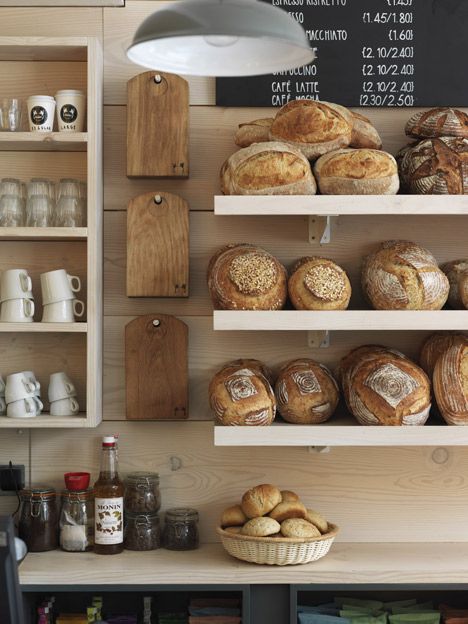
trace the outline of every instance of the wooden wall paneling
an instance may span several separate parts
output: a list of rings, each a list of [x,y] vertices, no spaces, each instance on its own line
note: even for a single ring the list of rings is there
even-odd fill
[[[0,8],[0,34],[11,36],[58,36],[62,37],[73,36],[102,36],[102,8],[70,8],[66,10],[56,7],[20,7],[16,6]]]
[[[209,381],[215,372],[228,361],[241,357],[256,357],[275,369],[288,360],[301,357],[311,357],[334,369],[342,356],[364,342],[378,343],[404,351],[410,357],[417,360],[421,344],[429,332],[367,332],[363,335],[359,332],[334,332],[331,336],[331,346],[326,349],[312,349],[308,347],[306,332],[217,332],[212,329],[212,317],[182,316],[181,320],[189,326],[189,408],[190,420],[212,420],[207,393]],[[104,329],[104,420],[125,420],[125,354],[124,337],[125,325],[132,320],[133,316],[107,316]],[[156,305],[154,311],[159,311]]]
[[[63,177],[75,177],[85,182],[87,174],[87,160],[85,152],[5,152],[0,151],[0,165],[1,177],[16,177],[26,182],[32,177],[45,177],[57,181]]]
[[[127,299],[125,291],[126,253],[126,212],[106,211],[105,216],[105,315],[131,315],[158,312],[179,315],[209,315],[213,311],[206,284],[206,269],[210,258],[217,249],[227,243],[251,242],[264,247],[280,259],[289,269],[295,260],[305,255],[318,254],[334,259],[348,271],[354,290],[351,307],[364,308],[360,287],[360,269],[363,256],[370,252],[384,239],[412,238],[433,252],[440,263],[466,255],[466,241],[468,237],[468,220],[463,216],[447,218],[440,216],[431,217],[431,227],[427,227],[427,220],[417,216],[405,217],[385,216],[339,217],[334,224],[331,244],[316,248],[308,244],[308,226],[307,217],[219,217],[210,212],[190,212],[190,298],[185,300],[165,299]]]
[[[0,436],[0,464],[7,465],[11,459],[13,464],[23,464],[25,467],[25,477],[26,483],[29,483],[29,471],[30,467],[29,460],[29,432],[24,430],[6,430],[2,429]],[[0,514],[11,514],[16,510],[17,504],[17,499],[15,495],[9,496],[0,495]]]
[[[126,104],[126,82],[132,77],[145,69],[130,62],[126,57],[125,51],[130,44],[135,31],[143,20],[155,11],[172,3],[160,1],[144,0],[127,3],[124,9],[120,11],[112,9],[104,9],[104,31],[105,75],[104,100],[105,104]],[[190,103],[198,105],[215,105],[215,84],[213,79],[209,79],[197,77],[186,77],[190,86]]]
[[[193,506],[199,509],[202,542],[217,542],[214,529],[223,508],[238,501],[243,491],[253,484],[271,482],[299,492],[308,506],[318,509],[342,528],[338,540],[346,542],[439,542],[468,541],[466,526],[468,481],[468,457],[464,449],[380,448],[333,449],[327,454],[311,454],[307,448],[282,449],[246,448],[212,448],[212,423],[123,423],[104,423],[96,430],[81,430],[79,445],[74,437],[63,431],[32,431],[33,480],[62,486],[64,472],[70,470],[86,470],[91,472],[93,481],[98,475],[99,444],[101,435],[119,433],[119,457],[122,475],[132,470],[149,469],[159,471],[161,479],[163,510],[176,505]]]

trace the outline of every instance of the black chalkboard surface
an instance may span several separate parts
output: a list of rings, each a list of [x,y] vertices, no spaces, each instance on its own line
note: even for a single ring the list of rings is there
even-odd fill
[[[219,78],[216,82],[216,104],[222,106],[281,106],[294,99],[305,98],[331,101],[350,106],[468,106],[468,0],[265,0],[288,11],[305,29],[312,46],[316,48],[317,58],[312,65],[275,75],[238,78]]]

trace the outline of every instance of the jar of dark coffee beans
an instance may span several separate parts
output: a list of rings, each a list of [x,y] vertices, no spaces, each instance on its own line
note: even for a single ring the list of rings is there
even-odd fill
[[[29,552],[40,552],[52,550],[58,548],[58,528],[59,530],[56,493],[55,489],[45,486],[38,486],[22,490],[20,493],[21,504],[19,514],[19,537],[25,541]]]
[[[135,514],[127,512],[125,516],[124,541],[124,547],[129,550],[142,551],[154,550],[160,548],[160,523],[158,514],[154,513],[140,514]]]
[[[146,472],[134,472],[128,474],[125,480],[125,487],[124,508],[126,512],[135,513],[154,513],[158,512],[161,506],[161,498],[159,488],[159,477],[158,473]]]
[[[197,510],[189,508],[175,508],[167,510],[165,518],[165,524],[163,536],[163,546],[170,550],[180,550],[178,551],[192,550],[198,548],[199,542],[199,538],[198,525],[199,515]]]

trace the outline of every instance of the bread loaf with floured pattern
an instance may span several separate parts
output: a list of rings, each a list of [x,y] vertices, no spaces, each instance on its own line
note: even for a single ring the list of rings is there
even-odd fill
[[[448,107],[440,107],[417,112],[410,117],[405,127],[405,133],[409,136],[421,139],[425,138],[446,137],[457,137],[468,138],[468,115],[461,110]]]
[[[447,423],[451,425],[468,425],[468,341],[463,341],[453,345],[444,351],[437,361],[433,374],[434,392],[438,407],[442,416]]]
[[[446,274],[449,281],[450,287],[448,302],[451,307],[455,309],[468,309],[468,259],[461,259],[447,263],[442,266],[442,271]]]
[[[453,345],[467,340],[467,338],[464,334],[453,332],[437,332],[427,337],[422,346],[419,357],[419,363],[428,376],[432,380],[436,363],[440,356],[449,348]]]

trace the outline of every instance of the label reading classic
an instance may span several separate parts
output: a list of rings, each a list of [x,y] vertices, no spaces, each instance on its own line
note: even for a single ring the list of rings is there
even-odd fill
[[[304,29],[311,46],[315,49],[316,59],[311,65],[270,75],[241,78],[219,78],[216,82],[216,104],[222,106],[282,106],[295,99],[309,99],[329,101],[349,106],[394,107],[433,106],[468,106],[468,81],[464,80],[462,65],[468,54],[468,39],[465,35],[468,25],[468,2],[461,0],[263,0],[287,11]]]
[[[95,498],[95,543],[101,545],[108,545],[121,544],[123,541],[123,497],[118,498]]]

